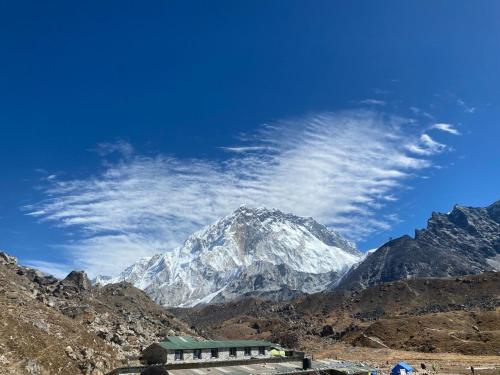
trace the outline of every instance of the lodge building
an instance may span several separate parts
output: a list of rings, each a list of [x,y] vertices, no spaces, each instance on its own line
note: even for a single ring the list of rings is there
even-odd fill
[[[264,358],[271,358],[271,348],[276,348],[276,344],[267,341],[257,340],[208,340],[204,341],[188,336],[167,336],[164,341],[157,343],[151,345],[143,351],[141,361],[147,364],[190,363],[215,361],[227,361]]]

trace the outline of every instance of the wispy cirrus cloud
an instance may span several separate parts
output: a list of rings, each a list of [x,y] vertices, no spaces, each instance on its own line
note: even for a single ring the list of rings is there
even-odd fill
[[[430,128],[435,129],[436,129],[455,135],[460,135],[460,133],[452,124],[444,123],[436,123]]]
[[[474,107],[465,102],[463,99],[459,98],[457,98],[456,102],[459,107],[466,113],[473,114],[476,112],[476,107]]]
[[[426,156],[430,156],[434,154],[440,153],[446,150],[447,146],[434,140],[432,137],[425,133],[423,133],[419,138],[418,142],[410,142],[407,146],[408,150],[415,154]]]
[[[359,104],[366,105],[384,106],[386,105],[386,102],[382,100],[377,99],[373,99],[369,98],[371,99],[366,99],[359,101]]]
[[[130,157],[134,152],[133,146],[129,143],[123,140],[121,140],[114,142],[106,142],[100,143],[92,150],[101,156],[106,156],[113,153],[118,153],[125,157]]]
[[[242,153],[258,151],[269,150],[269,148],[268,147],[256,146],[236,146],[232,147],[220,147],[221,149],[226,151],[229,152],[238,153]]]
[[[353,239],[363,238],[374,232],[388,229],[397,218],[392,215],[381,215],[380,209],[397,198],[397,194],[420,171],[431,166],[433,156],[445,150],[446,146],[433,140],[413,121],[375,111],[355,110],[335,113],[322,113],[263,126],[253,135],[245,137],[243,144],[227,148],[228,157],[222,161],[199,159],[182,159],[166,155],[146,156],[135,153],[130,145],[123,143],[118,147],[127,155],[112,165],[107,163],[98,175],[82,179],[52,179],[45,191],[47,199],[27,208],[30,215],[59,226],[77,228],[79,235],[64,246],[75,264],[87,269],[90,274],[115,274],[139,258],[171,249],[181,243],[192,232],[228,214],[242,204],[270,207],[305,216],[310,216]],[[117,149],[110,143],[108,150]]]

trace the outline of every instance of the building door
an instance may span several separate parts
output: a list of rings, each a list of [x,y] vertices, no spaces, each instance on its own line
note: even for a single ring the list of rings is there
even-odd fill
[[[175,350],[175,360],[183,360],[183,350]]]
[[[211,358],[217,358],[219,357],[219,353],[218,348],[214,348],[212,349],[211,350]]]

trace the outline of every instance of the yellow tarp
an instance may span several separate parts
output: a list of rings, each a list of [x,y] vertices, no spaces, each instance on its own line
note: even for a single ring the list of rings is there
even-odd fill
[[[283,350],[273,349],[270,351],[270,355],[274,357],[285,357],[285,351]]]

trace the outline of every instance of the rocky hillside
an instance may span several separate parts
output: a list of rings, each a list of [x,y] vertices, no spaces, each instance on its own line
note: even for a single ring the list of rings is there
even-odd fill
[[[418,277],[438,277],[455,276],[500,270],[500,201],[484,208],[475,208],[456,205],[449,214],[433,213],[429,221],[426,229],[416,231],[415,237],[405,236],[390,241],[371,254],[360,264],[349,272],[343,279],[338,287],[344,289],[357,289],[388,281]]]
[[[432,352],[456,352],[472,354],[499,354],[500,338],[500,273],[486,273],[458,278],[418,278],[385,283],[359,291],[345,292],[328,292],[305,295],[288,302],[274,302],[255,299],[247,299],[225,304],[216,304],[190,309],[175,309],[174,313],[188,321],[200,334],[208,336],[234,338],[238,337],[271,339],[306,350],[323,350],[337,342],[362,346]]]
[[[304,218],[284,213],[280,211],[260,208],[241,207],[232,214],[190,236],[180,248],[138,262],[127,269],[116,279],[97,279],[101,283],[127,281],[144,290],[157,302],[166,306],[191,306],[199,303],[218,302],[229,300],[243,296],[258,296],[273,299],[286,299],[301,293],[311,293],[323,290],[329,285],[334,285],[351,266],[361,260],[362,256],[351,243],[311,218]]]
[[[98,375],[118,366],[129,357],[137,356],[142,348],[168,334],[191,333],[188,328],[161,307],[157,305],[143,292],[126,283],[109,285],[102,288],[93,287],[84,272],[72,272],[63,281],[43,274],[41,272],[18,265],[15,258],[0,252],[0,374],[35,374],[39,375],[68,374],[89,374]]]

